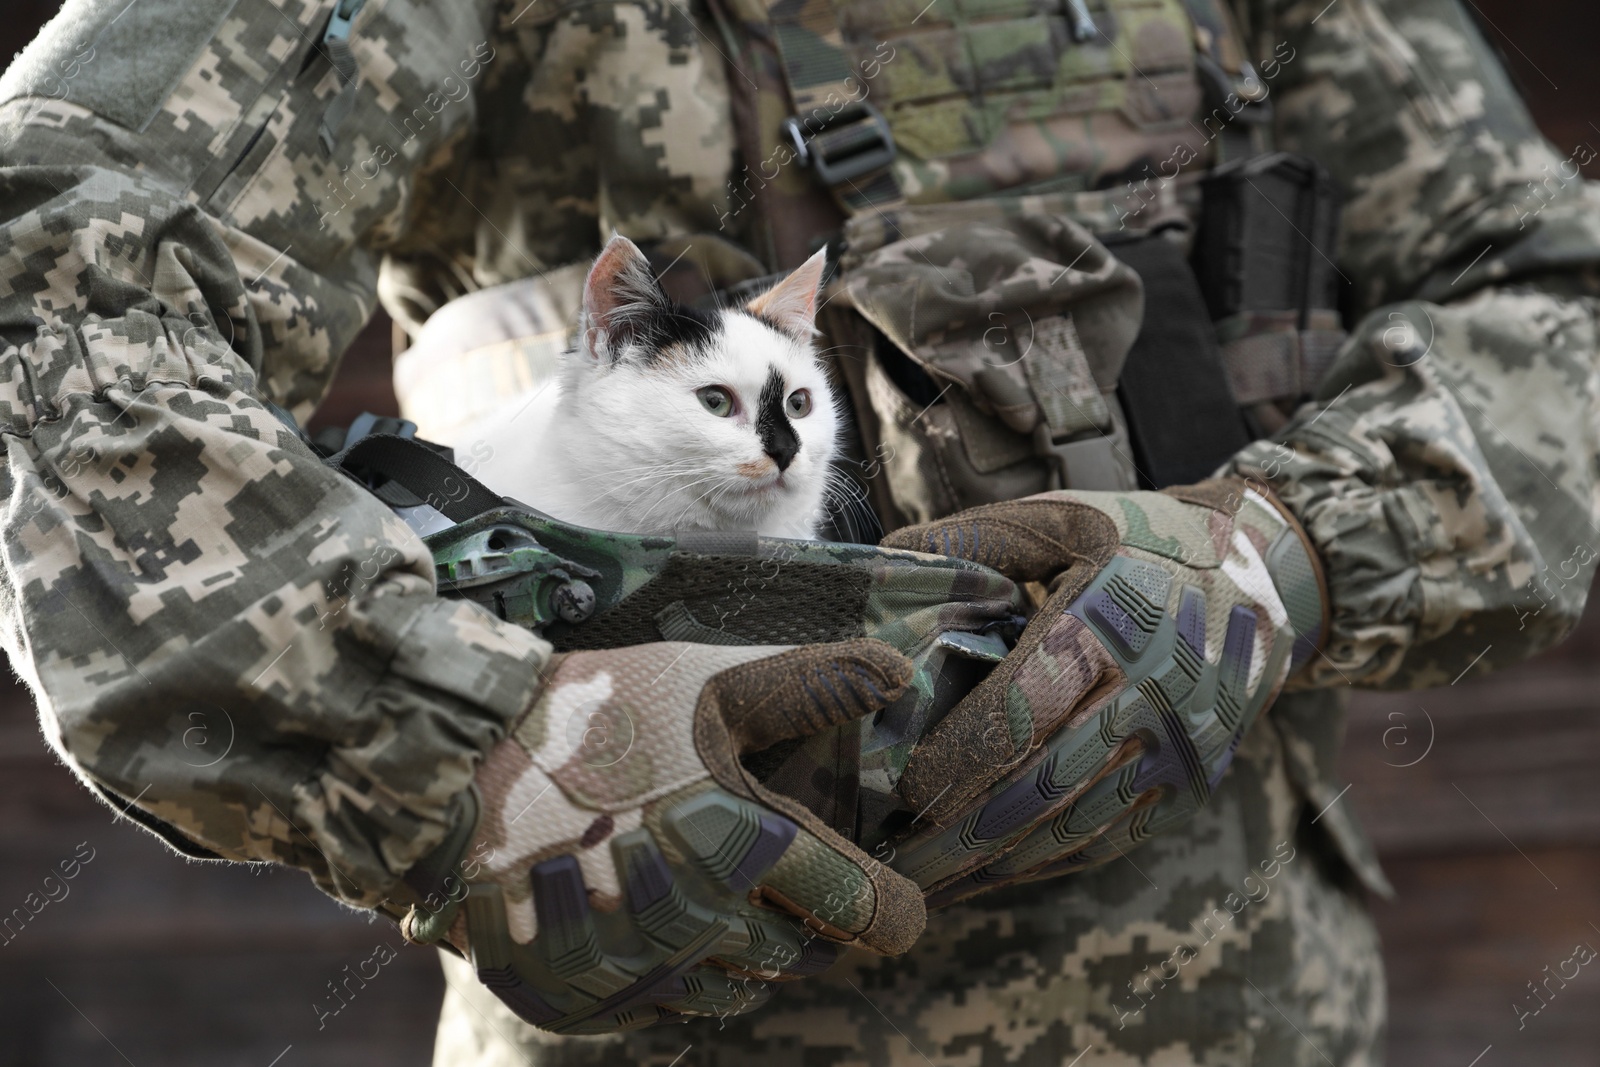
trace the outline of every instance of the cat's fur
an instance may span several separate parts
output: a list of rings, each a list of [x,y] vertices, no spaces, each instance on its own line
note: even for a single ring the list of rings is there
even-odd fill
[[[598,258],[586,279],[578,345],[564,356],[555,380],[502,406],[485,424],[478,477],[494,490],[560,519],[590,528],[652,534],[681,529],[750,530],[773,536],[813,538],[822,519],[841,421],[838,403],[814,348],[816,297],[825,263],[821,252],[745,307],[704,313],[673,304],[660,289],[642,252],[628,240],[616,235]],[[732,415],[717,416],[701,402],[700,391],[719,386],[733,397]],[[810,391],[810,411],[801,417],[788,404],[801,389]]]

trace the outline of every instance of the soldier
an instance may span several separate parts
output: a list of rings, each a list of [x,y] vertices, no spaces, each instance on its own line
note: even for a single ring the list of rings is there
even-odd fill
[[[1593,569],[1596,217],[1578,163],[1540,139],[1480,34],[1450,0],[1206,3],[840,5],[615,3],[176,5],[87,4],[55,20],[1,80],[5,346],[7,651],[34,691],[50,743],[101,794],[191,854],[292,863],[351,904],[411,903],[410,930],[433,923],[437,868],[477,845],[468,881],[505,880],[515,938],[517,862],[572,851],[583,868],[543,865],[540,904],[685,869],[633,836],[617,869],[580,847],[592,832],[570,766],[549,772],[559,812],[521,806],[541,712],[567,686],[655,671],[660,647],[551,659],[541,638],[436,595],[427,550],[379,503],[327,470],[266,404],[307,417],[377,295],[426,342],[470,303],[518,292],[512,340],[440,360],[419,342],[399,382],[424,429],[468,420],[473,398],[431,410],[420,400],[438,366],[533,374],[563,338],[582,266],[614,228],[653,250],[669,287],[735,292],[844,230],[837,340],[876,505],[903,548],[956,546],[1025,580],[1059,579],[1078,593],[1126,559],[1160,589],[1192,585],[1231,610],[1199,624],[1211,680],[1228,655],[1254,701],[1222,731],[1156,718],[1162,751],[1194,751],[1202,807],[1143,806],[1142,749],[1101,752],[1100,820],[1053,844],[1031,814],[954,864],[919,868],[946,898],[1060,868],[1074,876],[992,889],[922,918],[905,882],[781,796],[741,786],[731,761],[752,732],[774,735],[750,694],[798,705],[808,679],[871,674],[848,713],[881,707],[904,679],[900,661],[871,643],[779,653],[699,647],[653,700],[683,772],[664,786],[793,838],[786,903],[861,951],[747,1014],[748,988],[705,966],[688,986],[618,992],[635,1022],[665,1010],[717,1017],[601,1038],[556,1037],[522,1021],[452,956],[437,1064],[638,1062],[773,1063],[1374,1063],[1381,1058],[1384,982],[1362,890],[1386,887],[1331,778],[1347,685],[1437,685],[1547,648],[1577,621]],[[1220,325],[1225,382],[1265,440],[1229,442],[1227,418],[1172,418],[1128,380],[1165,326],[1192,340],[1194,290],[1170,254],[1205,235],[1201,176],[1270,140],[1323,164],[1344,191],[1337,248],[1307,243],[1348,280],[1349,339],[1339,345],[1309,282],[1297,305],[1240,302]],[[958,827],[1067,728],[1007,696],[930,748],[945,754],[912,774],[940,828]],[[1137,656],[1102,636],[1063,650],[1022,642],[1007,679],[1041,662],[1133,678]],[[717,913],[790,944],[786,977],[827,962],[801,926],[732,894]],[[225,706],[240,732],[231,757],[203,769],[178,755],[189,714]],[[1016,313],[1062,280],[1073,299],[1046,307],[1038,358],[972,359],[1023,338]],[[595,771],[628,833],[665,824],[635,788]],[[822,874],[872,903],[848,921],[804,883]],[[1216,392],[1169,358],[1168,412]],[[1185,451],[1238,479],[1164,496],[1133,486],[1204,479]],[[922,326],[894,286],[947,301]],[[1002,327],[987,342],[955,328],[960,307]],[[989,281],[1034,278],[1026,297],[988,299],[982,251]],[[733,743],[696,749],[686,738],[720,722]],[[1288,695],[1245,729],[1293,666]],[[1023,546],[992,556],[999,523]],[[1084,632],[1055,611],[1048,633]],[[1019,512],[998,502],[1050,491]],[[475,779],[489,817],[467,810]],[[1141,293],[1153,309],[1135,343]]]

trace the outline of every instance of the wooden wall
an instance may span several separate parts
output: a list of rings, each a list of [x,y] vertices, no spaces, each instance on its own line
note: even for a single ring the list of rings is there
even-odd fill
[[[330,1005],[328,986],[397,937],[391,927],[337,907],[295,872],[186,863],[97,803],[43,745],[26,692],[0,677],[0,915],[23,901],[61,862],[92,854],[59,899],[0,946],[0,1067],[127,1063],[179,1067],[307,1067],[375,1063],[401,1067],[427,1064],[442,980],[430,951],[405,947],[338,1015],[319,1020],[318,1005]],[[1600,612],[1594,610],[1571,643],[1495,678],[1416,694],[1358,694],[1342,765],[1352,785],[1345,797],[1372,831],[1399,895],[1375,908],[1383,932],[1391,992],[1390,1064],[1394,1067],[1500,1067],[1507,1064],[1588,1065],[1600,1062],[1600,975],[1588,966],[1519,1029],[1513,1003],[1532,1008],[1526,983],[1541,981],[1584,942],[1600,945]],[[1476,0],[1547,133],[1564,149],[1585,141],[1600,148],[1600,69],[1589,58],[1600,14],[1575,0],[1541,4]],[[380,315],[348,355],[338,385],[317,421],[340,424],[362,410],[393,411],[388,384],[389,325]],[[0,33],[0,56],[19,49],[55,7],[46,0],[11,0]]]

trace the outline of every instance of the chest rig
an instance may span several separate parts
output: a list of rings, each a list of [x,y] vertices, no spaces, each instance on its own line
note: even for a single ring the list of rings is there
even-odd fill
[[[1318,384],[1343,341],[1331,252],[1338,233],[1337,192],[1315,161],[1270,151],[1271,82],[1295,54],[1280,44],[1253,70],[1223,0],[710,0],[732,67],[728,81],[741,156],[727,224],[772,272],[794,268],[824,241],[835,244],[838,271],[818,323],[855,416],[852,473],[884,527],[930,520],[973,505],[1055,489],[1160,487],[1203,479],[1251,438],[1274,432]],[[1331,762],[1344,717],[1336,695],[1322,691],[1278,700],[1273,716],[1296,790],[1320,811],[1334,851],[1377,893],[1388,887],[1360,828],[1337,808]],[[871,756],[810,745],[804,763],[833,768],[833,782],[869,781]],[[867,540],[859,526],[835,524],[841,540]]]
[[[1266,157],[1269,86],[1247,62],[1227,11],[1210,0],[712,0],[733,67],[729,80],[741,156],[725,221],[771,270],[791,269],[825,241],[836,241],[838,272],[820,322],[856,415],[859,477],[885,526],[931,519],[976,504],[1060,487],[1128,489],[1197,479],[1276,420],[1272,407],[1310,390],[1338,339],[1333,299],[1327,276],[1295,254],[1295,293],[1267,298],[1224,276],[1208,284],[1187,263],[1196,244],[1237,276],[1248,250],[1274,243],[1222,210],[1243,181],[1287,196],[1284,218],[1331,239],[1331,197],[1307,213],[1304,192],[1325,192],[1314,169],[1278,182],[1284,157]],[[1224,319],[1238,368],[1225,360],[1212,319]]]

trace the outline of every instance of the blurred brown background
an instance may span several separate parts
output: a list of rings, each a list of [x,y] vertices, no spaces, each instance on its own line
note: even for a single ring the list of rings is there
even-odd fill
[[[384,944],[401,945],[394,928],[339,908],[296,872],[186,863],[94,801],[43,745],[26,690],[0,677],[0,912],[19,904],[61,860],[93,854],[63,900],[50,904],[0,951],[0,1067],[123,1063],[180,1067],[306,1067],[349,1064],[426,1065],[443,982],[431,951],[408,947],[319,1030],[317,1005],[333,1006],[328,988]],[[1339,802],[1354,805],[1375,837],[1399,896],[1376,906],[1390,968],[1390,1067],[1600,1064],[1600,972],[1587,967],[1519,1030],[1513,1003],[1533,1008],[1527,987],[1559,969],[1579,941],[1600,944],[1600,605],[1574,639],[1549,655],[1485,681],[1419,693],[1358,695],[1343,761],[1351,788]],[[1600,8],[1580,1],[1467,0],[1504,54],[1546,133],[1566,152],[1581,142],[1600,147],[1600,68],[1592,59]],[[340,425],[361,411],[394,412],[389,382],[390,326],[381,313],[357,341],[317,422]],[[7,16],[0,24],[0,57],[19,50],[59,5],[45,0],[6,0]]]

